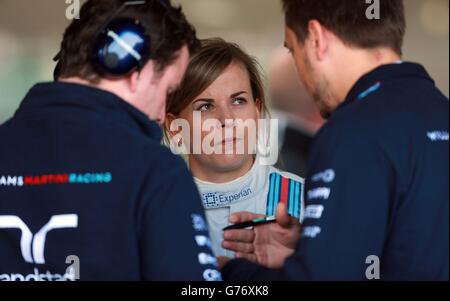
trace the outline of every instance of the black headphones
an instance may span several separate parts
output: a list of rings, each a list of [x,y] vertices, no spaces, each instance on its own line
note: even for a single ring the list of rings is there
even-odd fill
[[[118,9],[105,23],[95,40],[93,47],[92,58],[91,60],[94,67],[99,74],[114,77],[118,77],[126,75],[135,70],[143,67],[150,57],[151,51],[151,40],[145,29],[138,20],[130,19],[115,19],[127,6],[145,5],[148,1],[144,0],[142,1],[126,1]],[[54,72],[55,81],[59,74],[60,62],[59,62],[60,53],[58,53],[53,60],[58,62]],[[168,9],[166,0],[159,1]]]
[[[93,64],[99,73],[105,75],[120,76],[125,75],[138,68],[142,68],[149,57],[150,53],[150,39],[142,25],[138,21],[130,19],[118,19],[109,23],[107,27],[101,32],[97,38],[93,48]]]

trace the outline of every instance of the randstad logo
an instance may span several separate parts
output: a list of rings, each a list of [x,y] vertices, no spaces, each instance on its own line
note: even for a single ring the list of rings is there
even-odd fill
[[[44,255],[46,239],[48,232],[59,229],[74,228],[78,228],[78,215],[74,214],[67,214],[65,215],[56,215],[51,217],[48,223],[43,226],[37,233],[33,235],[28,226],[19,217],[6,215],[4,216],[0,216],[0,229],[17,229],[21,231],[20,246],[23,259],[28,263],[41,264],[45,264],[45,260]]]

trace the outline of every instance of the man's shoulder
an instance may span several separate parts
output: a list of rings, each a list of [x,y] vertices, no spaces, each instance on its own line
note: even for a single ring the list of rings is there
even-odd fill
[[[148,139],[137,139],[136,141],[130,142],[134,144],[132,152],[128,153],[127,160],[140,162],[139,164],[144,168],[149,168],[155,172],[159,172],[163,171],[167,172],[169,170],[177,170],[181,168],[187,169],[186,164],[181,157],[174,154],[172,152],[169,148],[154,140]]]
[[[352,100],[338,108],[330,120],[335,127],[342,127],[348,130],[351,125],[357,133],[356,125],[361,129],[367,130],[369,128],[378,129],[388,127],[416,128],[416,126],[420,126],[422,121],[426,122],[431,118],[435,119],[440,117],[448,119],[448,110],[449,104],[448,99],[432,82],[417,78],[401,78],[381,83],[379,88],[362,99]]]
[[[381,140],[387,135],[394,136],[413,137],[432,126],[439,127],[448,122],[448,113],[449,104],[448,100],[435,86],[430,83],[418,80],[405,80],[400,79],[386,83],[379,89],[362,99],[345,103],[334,112],[329,120],[322,128],[317,136],[329,139],[336,137],[344,139],[372,141]]]

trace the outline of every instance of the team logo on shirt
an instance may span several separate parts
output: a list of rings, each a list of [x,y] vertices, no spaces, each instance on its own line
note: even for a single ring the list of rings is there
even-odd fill
[[[305,237],[311,238],[315,238],[321,233],[322,229],[318,226],[306,226],[308,227],[304,227],[302,232],[302,236]]]
[[[449,132],[447,131],[433,131],[427,133],[427,137],[432,141],[434,142],[441,141],[449,141]]]
[[[318,182],[322,181],[326,183],[330,183],[334,181],[335,177],[335,171],[332,169],[328,169],[326,170],[313,175],[310,179],[314,182]]]
[[[331,191],[331,189],[327,187],[320,187],[308,191],[307,194],[309,200],[317,200],[319,199],[326,200],[329,198]]]
[[[208,231],[208,227],[206,222],[202,215],[196,214],[192,214],[191,217],[192,221],[192,225],[195,231],[200,232],[204,232]]]
[[[199,214],[191,214],[192,224],[193,227],[196,232],[208,232],[208,228],[207,223],[203,216]],[[218,266],[217,258],[211,254],[202,252],[198,254],[198,260],[199,264],[203,266],[212,265],[216,267]],[[209,281],[218,281],[222,280],[220,272],[218,270],[209,268],[203,272],[203,276],[204,280]],[[211,241],[209,237],[205,235],[195,235],[195,241],[199,247],[205,247],[210,250],[211,245]]]
[[[218,264],[216,257],[212,256],[211,254],[205,253],[200,253],[198,256],[199,263],[202,265],[212,265],[217,266]]]
[[[66,229],[74,229],[78,228],[78,215],[74,214],[65,214],[61,215],[54,215],[49,220],[40,230],[33,234],[30,229],[19,216],[5,215],[0,216],[0,230],[19,230],[21,234],[19,243],[22,256],[24,261],[30,264],[41,265],[47,264],[44,256],[47,236],[50,231]],[[79,258],[73,255],[67,256],[66,263],[73,264],[67,269],[65,273],[53,273],[47,270],[44,274],[38,267],[34,268],[33,273],[25,275],[18,273],[4,274],[0,274],[0,281],[72,281],[79,280]]]
[[[304,220],[305,219],[320,219],[324,210],[325,209],[323,205],[310,205],[305,208]]]
[[[43,226],[37,233],[33,234],[29,228],[19,216],[10,216],[8,215],[0,216],[0,229],[17,229],[21,231],[20,245],[22,256],[25,262],[39,264],[45,264],[44,252],[47,234],[53,230],[69,228],[78,228],[78,215],[74,214],[67,214],[65,215],[56,215],[51,217],[48,223]]]
[[[18,176],[4,175],[0,175],[0,187],[13,187],[34,186],[51,185],[74,184],[109,184],[112,180],[112,174],[109,172],[104,172],[100,173],[72,173],[50,174],[32,175]]]
[[[203,204],[205,209],[209,209],[223,207],[247,198],[252,195],[253,192],[251,188],[243,188],[240,192],[236,193],[227,194],[216,192],[211,192],[202,194],[202,198]]]

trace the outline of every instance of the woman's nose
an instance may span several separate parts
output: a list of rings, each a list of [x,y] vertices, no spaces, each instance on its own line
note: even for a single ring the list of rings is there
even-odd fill
[[[233,125],[234,123],[234,115],[232,109],[227,106],[223,106],[225,107],[221,107],[218,113],[218,118],[222,127],[229,127]]]

